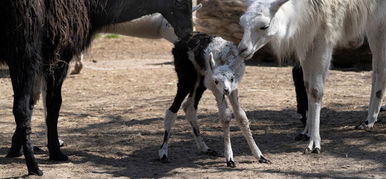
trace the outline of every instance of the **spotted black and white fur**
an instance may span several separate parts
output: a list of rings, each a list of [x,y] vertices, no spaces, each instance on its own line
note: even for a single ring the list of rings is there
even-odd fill
[[[183,106],[186,117],[193,129],[194,138],[199,151],[207,154],[216,155],[217,153],[206,145],[201,135],[197,119],[197,106],[205,90],[209,89],[215,96],[219,111],[219,115],[224,131],[225,156],[228,167],[236,167],[233,157],[230,138],[230,123],[232,116],[225,97],[227,97],[232,107],[233,112],[254,156],[262,163],[269,163],[257,146],[250,131],[248,118],[240,106],[238,99],[238,83],[240,82],[245,70],[245,66],[244,59],[238,57],[237,47],[231,42],[225,40],[219,37],[215,37],[202,33],[195,33],[189,41],[181,41],[175,44],[173,51],[175,68],[178,79],[178,87],[176,96],[170,108],[166,111],[164,125],[165,129],[164,140],[159,151],[159,156],[162,162],[168,162],[168,142],[172,127],[177,117],[177,113],[180,108],[183,101],[188,96],[186,101]]]

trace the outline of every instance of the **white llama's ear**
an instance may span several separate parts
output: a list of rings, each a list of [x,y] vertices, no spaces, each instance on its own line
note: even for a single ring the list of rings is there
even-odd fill
[[[195,6],[192,8],[192,12],[193,12],[197,11],[203,7],[203,6],[200,2],[199,4]]]
[[[275,13],[276,13],[281,6],[285,3],[289,1],[290,0],[278,0],[274,1],[271,5],[271,11]]]

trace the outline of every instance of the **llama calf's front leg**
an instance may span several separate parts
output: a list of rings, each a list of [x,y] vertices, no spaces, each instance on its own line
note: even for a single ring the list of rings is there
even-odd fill
[[[253,138],[249,125],[249,121],[244,111],[240,106],[238,99],[238,90],[234,90],[230,95],[229,99],[235,116],[238,122],[242,132],[245,138],[246,139],[251,151],[255,157],[259,160],[260,163],[270,163],[270,161],[265,158],[260,150],[256,144]]]
[[[230,133],[230,129],[231,113],[228,108],[227,102],[224,95],[221,95],[216,89],[211,91],[213,92],[213,93],[216,98],[216,100],[219,112],[219,117],[222,124],[224,136],[224,154],[226,161],[228,167],[236,167],[235,161],[234,161],[233,157],[233,153],[231,145]]]

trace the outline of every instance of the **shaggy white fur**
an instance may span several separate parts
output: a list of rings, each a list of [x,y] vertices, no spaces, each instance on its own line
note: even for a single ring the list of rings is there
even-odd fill
[[[305,84],[309,102],[306,127],[303,134],[311,138],[305,152],[314,152],[319,153],[321,148],[319,130],[320,112],[322,100],[324,92],[325,81],[329,68],[333,50],[336,46],[344,45],[353,40],[361,39],[366,33],[373,55],[373,79],[371,97],[368,115],[366,121],[361,124],[358,128],[372,127],[376,121],[379,111],[381,100],[384,94],[386,79],[386,1],[378,0],[249,0],[249,8],[239,20],[244,29],[244,35],[242,40],[239,45],[239,49],[240,55],[247,58],[251,58],[253,54],[263,46],[270,42],[274,50],[279,58],[287,56],[291,54],[295,54],[303,67]]]

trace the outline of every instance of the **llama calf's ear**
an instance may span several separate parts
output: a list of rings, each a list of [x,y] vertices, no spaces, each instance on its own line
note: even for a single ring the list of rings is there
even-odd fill
[[[213,58],[213,54],[214,53],[210,52],[209,57],[209,67],[212,72],[216,64],[215,63],[214,56]]]

